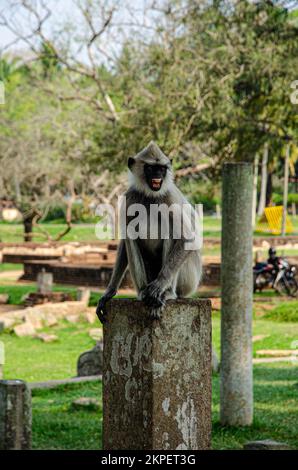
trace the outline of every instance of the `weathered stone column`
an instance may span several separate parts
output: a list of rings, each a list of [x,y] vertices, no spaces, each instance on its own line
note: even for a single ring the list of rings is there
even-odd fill
[[[169,301],[166,307],[161,321],[153,321],[149,318],[147,309],[140,301],[128,299],[116,299],[109,302],[108,323],[104,325],[103,396],[103,445],[106,450],[126,449],[165,450],[186,449],[193,450],[210,448],[211,418],[211,304],[209,300],[192,299]]]
[[[18,380],[0,380],[0,450],[16,450],[31,449],[31,394],[25,382]]]
[[[252,303],[253,299],[252,252],[252,200],[253,178],[252,165],[248,163],[228,163],[223,166],[222,222],[222,251],[221,278],[222,296],[221,319],[221,378],[220,419],[222,424],[237,426],[251,425],[253,416],[252,354]]]

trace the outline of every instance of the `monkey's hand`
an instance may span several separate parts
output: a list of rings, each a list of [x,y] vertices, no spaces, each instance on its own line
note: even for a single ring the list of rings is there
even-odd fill
[[[146,286],[146,287],[142,292],[141,297],[145,304],[150,307],[150,311],[152,318],[157,319],[161,317],[162,310],[164,309],[166,303],[165,300],[165,295],[164,290],[160,287],[160,282],[156,279]]]
[[[103,323],[107,321],[107,315],[106,304],[116,293],[116,291],[112,290],[107,290],[105,294],[101,297],[99,301],[96,309],[96,313],[101,323]]]

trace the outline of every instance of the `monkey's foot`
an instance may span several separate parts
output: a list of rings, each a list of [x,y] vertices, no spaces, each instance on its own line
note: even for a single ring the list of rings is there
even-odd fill
[[[157,308],[151,308],[150,311],[149,315],[152,320],[160,320],[162,317],[162,312],[164,308],[165,307],[161,307]]]
[[[103,323],[107,322],[107,312],[106,305],[109,300],[116,294],[115,290],[111,288],[108,288],[104,295],[101,297],[98,303],[96,310],[96,314],[99,319],[101,323]]]
[[[96,314],[98,318],[102,324],[106,322],[107,322],[107,313],[106,304],[108,300],[104,295],[99,301],[96,310]]]
[[[157,280],[156,280],[152,282],[141,292],[142,299],[147,306],[152,308],[155,309],[164,308],[165,304],[165,295],[164,290],[161,289]]]
[[[96,314],[98,318],[102,324],[106,322],[107,322],[107,312],[105,306],[98,304],[96,311]]]

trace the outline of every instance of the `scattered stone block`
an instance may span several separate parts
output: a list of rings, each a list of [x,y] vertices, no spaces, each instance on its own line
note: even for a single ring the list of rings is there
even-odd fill
[[[92,382],[99,382],[103,379],[101,375],[95,375],[97,376],[93,376],[77,377],[72,378],[57,380],[52,380],[44,382],[32,382],[28,385],[30,389],[30,390],[45,389],[54,389],[63,385]]]
[[[58,336],[51,334],[44,333],[40,333],[36,335],[36,339],[37,338],[46,343],[49,343],[54,342],[58,340]]]
[[[50,314],[45,315],[45,325],[49,327],[50,327],[54,326],[58,324],[58,320],[57,319],[54,315],[49,313]]]
[[[35,335],[36,331],[32,324],[28,322],[25,322],[25,323],[15,326],[13,330],[14,332],[18,337],[33,336]]]
[[[82,377],[98,375],[102,374],[103,366],[103,346],[102,342],[98,342],[94,348],[81,354],[79,357],[77,365],[77,376]]]
[[[103,329],[101,328],[94,328],[89,330],[89,336],[96,341],[101,341],[103,338]]]
[[[270,439],[265,439],[267,440],[259,440],[247,442],[244,446],[244,450],[289,450],[291,449],[289,445],[285,443],[275,441]]]
[[[296,356],[288,356],[286,357],[271,357],[253,358],[253,364],[262,364],[269,363],[288,362],[292,362],[293,360],[297,361]]]
[[[79,288],[77,291],[77,300],[83,302],[88,306],[90,298],[90,289],[84,288]]]
[[[35,314],[32,312],[30,312],[24,315],[24,319],[25,323],[30,323],[33,327],[33,328],[37,330],[43,328],[43,323],[40,317],[39,317]]]
[[[88,312],[90,311],[86,312],[85,317],[88,323],[92,324],[95,323],[97,317],[95,311],[91,312],[92,311]]]
[[[88,410],[93,411],[98,409],[100,405],[100,401],[95,398],[89,397],[80,397],[80,398],[73,401],[72,404],[72,408],[78,410]]]
[[[219,298],[214,298],[210,299],[211,301],[212,306],[212,310],[220,311],[221,307],[221,299]]]
[[[298,350],[292,349],[289,350],[260,350],[256,351],[256,354],[261,356],[280,357],[286,357],[291,355],[294,356],[298,356]]]
[[[68,315],[64,318],[70,323],[74,323],[73,324],[81,322],[80,321],[80,315],[76,314],[72,315]]]
[[[9,294],[0,294],[0,304],[7,304],[9,300]]]
[[[264,311],[270,311],[274,309],[276,305],[274,304],[261,304],[257,307],[260,307],[258,308]]]
[[[17,322],[17,320],[13,318],[2,318],[1,316],[0,323],[0,331],[1,331],[12,328]]]

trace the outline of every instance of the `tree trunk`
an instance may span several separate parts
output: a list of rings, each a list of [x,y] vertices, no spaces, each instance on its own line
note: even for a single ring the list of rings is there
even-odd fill
[[[271,206],[272,206],[272,196],[273,188],[272,184],[273,172],[273,168],[270,167],[273,165],[270,165],[268,169],[267,179],[266,196],[266,207]]]
[[[24,216],[23,220],[24,230],[24,241],[27,242],[31,242],[32,240],[33,223],[34,215],[31,214],[27,216]]]
[[[287,213],[288,195],[288,191],[289,171],[289,164],[290,148],[290,144],[288,144],[286,150],[285,160],[284,169],[284,181],[283,202],[282,223],[282,231],[281,229],[282,236],[285,236],[286,230],[286,217]]]
[[[251,163],[228,163],[223,166],[222,227],[222,251],[221,276],[222,298],[221,321],[221,369],[220,420],[223,425],[238,426],[251,425],[253,417],[252,349],[252,309],[253,303],[252,252],[252,205],[253,169]]]
[[[268,144],[266,143],[264,147],[263,155],[262,160],[261,181],[260,200],[259,198],[258,214],[259,216],[263,215],[265,207],[266,201],[267,176],[268,151]]]
[[[259,156],[259,154],[257,153],[255,154],[254,163],[254,173],[253,188],[253,192],[252,211],[252,225],[253,229],[255,228],[256,220],[257,197],[258,174]]]

